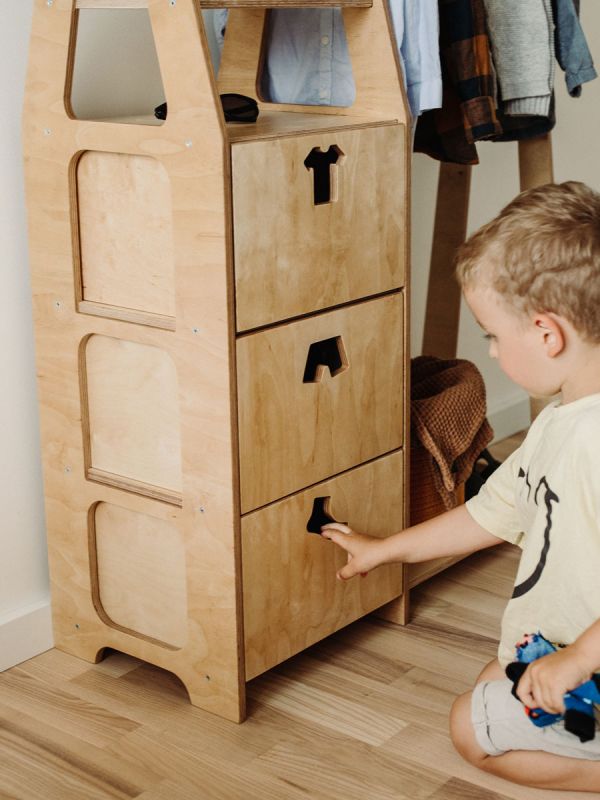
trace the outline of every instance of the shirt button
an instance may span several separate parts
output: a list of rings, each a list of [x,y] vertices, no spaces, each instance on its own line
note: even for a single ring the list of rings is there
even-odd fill
[[[328,45],[330,40],[328,36],[322,36],[321,39],[321,44],[324,46]]]

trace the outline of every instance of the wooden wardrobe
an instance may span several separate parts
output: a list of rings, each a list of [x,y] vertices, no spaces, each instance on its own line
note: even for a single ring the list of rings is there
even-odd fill
[[[345,557],[337,547],[309,530],[328,516],[381,536],[396,530],[405,518],[408,367],[407,318],[409,166],[408,113],[385,0],[338,3],[343,9],[357,96],[351,108],[284,106],[262,102],[256,124],[225,124],[218,93],[234,91],[256,96],[266,11],[263,2],[217,3],[172,0],[35,0],[24,122],[27,194],[53,617],[57,648],[94,662],[110,647],[174,672],[185,685],[194,704],[235,721],[244,719],[245,682],[346,624],[403,596],[403,568],[399,564],[344,584],[334,578]],[[71,100],[79,15],[106,9],[134,11],[150,23],[169,111],[162,124],[148,111],[106,119],[77,119]],[[200,7],[232,5],[218,85],[213,75]],[[271,2],[271,8],[303,3]]]

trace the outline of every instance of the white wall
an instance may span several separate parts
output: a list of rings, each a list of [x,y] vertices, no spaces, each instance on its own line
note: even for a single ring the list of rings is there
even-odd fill
[[[3,3],[0,8],[0,72],[3,76],[2,109],[0,116],[0,294],[0,371],[2,389],[0,399],[0,669],[51,646],[42,490],[33,344],[20,133],[32,0],[21,0],[17,3]]]
[[[32,4],[33,0],[21,0],[0,6],[0,65],[4,77],[2,113],[0,117],[0,178],[2,185],[0,216],[0,269],[2,313],[0,317],[2,391],[0,395],[0,509],[0,670],[52,645],[48,609],[49,595],[43,521],[43,499],[41,477],[25,217],[21,161],[20,121]],[[600,191],[600,79],[585,86],[581,99],[568,98],[560,70],[557,75],[557,129],[553,132],[556,180],[581,179]],[[412,317],[413,353],[418,353],[421,341],[438,167],[437,163],[423,155],[415,155],[413,169],[413,304]],[[495,213],[518,192],[518,173],[516,144],[479,144],[481,165],[474,169],[469,227],[472,231]],[[490,414],[501,436],[517,430],[526,425],[527,397],[500,374],[496,364],[487,358],[484,339],[466,312],[461,319],[459,354],[476,362],[484,374],[488,391]],[[582,17],[590,46],[600,66],[600,3],[583,0]],[[84,115],[92,93],[101,88],[80,87],[78,111]],[[95,26],[88,26],[89,47],[93,46]],[[146,102],[153,104],[156,91],[149,92]],[[118,95],[108,91],[108,101]],[[89,58],[90,51],[79,55]]]

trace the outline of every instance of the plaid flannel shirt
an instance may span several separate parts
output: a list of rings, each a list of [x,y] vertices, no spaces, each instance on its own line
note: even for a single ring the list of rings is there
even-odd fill
[[[415,137],[415,151],[426,153],[440,160],[466,164],[478,164],[475,141],[490,138],[503,132],[497,116],[496,83],[485,19],[483,0],[439,0],[440,24],[440,52],[442,65],[443,95],[442,108],[426,112],[418,120]]]

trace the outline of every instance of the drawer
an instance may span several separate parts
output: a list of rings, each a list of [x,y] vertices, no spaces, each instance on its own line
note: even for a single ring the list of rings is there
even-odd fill
[[[406,212],[405,188],[406,180],[405,128],[399,124],[377,127],[234,144],[232,148],[232,168],[237,331],[243,331],[401,287],[404,283]]]
[[[239,442],[240,450],[240,486],[242,513],[250,511],[401,446],[403,434],[404,369],[403,336],[403,294],[396,293],[239,338],[237,345]]]
[[[242,561],[246,675],[248,680],[403,593],[401,564],[382,566],[365,577],[343,582],[336,580],[336,572],[346,561],[346,554],[330,541],[307,531],[306,527],[314,508],[324,504],[334,518],[376,536],[386,536],[402,528],[403,521],[403,451],[397,451],[242,518]]]

